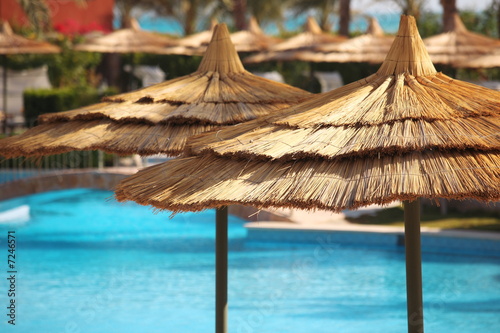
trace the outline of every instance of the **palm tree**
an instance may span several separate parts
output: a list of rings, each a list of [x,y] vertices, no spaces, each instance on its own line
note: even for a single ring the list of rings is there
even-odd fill
[[[312,9],[317,11],[319,15],[318,21],[323,31],[331,31],[331,23],[329,20],[329,15],[334,12],[334,5],[336,4],[336,0],[292,0],[290,6],[295,11],[296,15],[301,14],[308,11]]]
[[[277,1],[263,0],[253,0],[251,1],[247,1],[247,9],[249,13],[256,18],[259,23],[272,22],[276,23],[278,27],[282,28],[283,26],[284,15],[283,13],[287,6],[288,0]]]
[[[453,17],[458,11],[457,12],[456,0],[440,0],[440,2],[443,8],[443,31],[445,32],[453,30],[454,26]]]
[[[51,21],[51,15],[49,7],[46,0],[17,0],[20,6],[23,10],[28,20],[33,27],[37,35],[49,30],[52,26]],[[78,3],[84,5],[87,0],[72,0]]]
[[[232,10],[236,29],[241,30],[243,30],[247,28],[246,16],[247,8],[247,1],[245,0],[233,0],[233,6]]]
[[[340,15],[339,26],[339,35],[348,37],[349,35],[350,13],[350,4],[351,0],[340,0],[339,17]]]
[[[253,0],[249,1],[245,0],[218,0],[218,5],[215,11],[219,14],[224,16],[228,16],[233,18],[235,29],[242,30],[247,27],[247,19],[251,16],[255,17],[257,21],[261,23],[266,22],[275,22],[280,29],[282,29],[283,15],[284,10],[287,8],[287,5],[290,0],[273,1],[274,0]]]
[[[425,0],[392,0],[393,2],[401,8],[403,14],[407,15],[411,15],[415,17],[418,20],[420,17],[424,3],[427,1]]]

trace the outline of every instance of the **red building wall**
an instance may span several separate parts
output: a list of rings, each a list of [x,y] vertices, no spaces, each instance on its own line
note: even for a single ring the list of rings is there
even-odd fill
[[[114,0],[88,0],[86,5],[79,5],[70,0],[46,0],[51,12],[53,26],[66,25],[70,22],[76,23],[80,27],[91,27],[95,26],[102,27],[104,30],[111,31],[112,29]],[[0,18],[7,21],[13,26],[23,26],[28,24],[26,17],[16,0],[0,0]]]

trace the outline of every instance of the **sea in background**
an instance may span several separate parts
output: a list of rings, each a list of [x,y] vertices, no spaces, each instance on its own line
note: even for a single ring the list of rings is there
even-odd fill
[[[174,35],[181,37],[183,36],[183,28],[176,20],[171,18],[158,16],[151,12],[145,12],[136,16],[141,27],[144,30]],[[355,31],[364,32],[367,28],[367,16],[372,16],[378,19],[379,23],[386,33],[396,33],[399,25],[400,15],[398,12],[392,12],[388,13],[379,13],[358,15],[354,15],[351,20],[350,27],[350,31],[355,32]],[[288,31],[293,32],[295,31],[300,32],[307,19],[308,14],[307,13],[297,16],[289,15],[284,24],[284,28]],[[262,24],[261,27],[267,35],[279,35],[279,30],[276,24],[272,23],[268,24]],[[210,22],[200,22],[197,30],[202,31],[208,29]],[[331,21],[335,31],[338,29],[338,16],[332,16]],[[118,29],[120,20],[119,15],[115,15],[114,27]],[[231,22],[226,22],[229,26]]]

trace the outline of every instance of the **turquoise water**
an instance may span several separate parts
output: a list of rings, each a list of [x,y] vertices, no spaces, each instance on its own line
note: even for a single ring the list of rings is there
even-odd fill
[[[24,205],[31,206],[30,220],[16,226],[0,226],[0,306],[4,310],[8,304],[6,279],[7,231],[14,229],[17,241],[16,327],[8,326],[5,314],[1,315],[0,332],[39,332],[43,333],[76,332],[97,333],[214,332],[214,211],[208,211],[198,214],[180,214],[169,220],[169,213],[153,214],[150,209],[132,203],[119,204],[111,199],[112,192],[87,190],[72,190],[46,193],[0,203],[0,211]],[[404,254],[396,249],[377,249],[360,246],[340,246],[336,244],[298,245],[268,244],[264,247],[245,240],[246,232],[240,219],[231,216],[229,231],[230,236],[229,277],[229,330],[236,333],[271,333],[282,332],[349,333],[368,332],[381,333],[404,332],[406,328],[405,277]],[[500,260],[473,256],[424,254],[423,272],[426,332],[492,332],[500,327]]]
[[[155,16],[153,13],[146,13],[137,18],[142,29],[175,35],[183,36],[183,29],[179,22],[172,18]],[[390,13],[376,13],[371,15],[375,16],[386,33],[393,33],[397,32],[399,26],[400,12],[391,11]],[[304,14],[296,17],[290,14],[284,23],[284,28],[288,31],[302,31],[302,28],[307,18],[308,14]],[[364,32],[367,28],[367,20],[361,15],[356,15],[352,17],[350,25],[350,31],[357,31]],[[275,23],[263,24],[262,28],[266,34],[275,35],[279,35],[279,30]],[[331,19],[332,25],[336,31],[338,27],[338,18],[332,14]],[[210,22],[200,22],[198,29],[200,31],[206,30]],[[118,29],[120,25],[120,18],[116,14],[114,22],[114,28]]]

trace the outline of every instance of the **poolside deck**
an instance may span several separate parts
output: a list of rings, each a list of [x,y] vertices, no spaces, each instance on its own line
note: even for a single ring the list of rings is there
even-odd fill
[[[404,247],[404,226],[363,225],[350,223],[346,219],[346,215],[359,215],[363,213],[372,213],[378,209],[382,209],[387,207],[372,206],[358,211],[348,211],[338,214],[325,211],[318,211],[312,212],[297,210],[281,210],[271,211],[275,214],[285,214],[293,223],[287,223],[272,221],[264,221],[252,222],[245,225],[248,231],[248,239],[258,243],[275,242],[301,244],[314,244],[323,246],[327,244],[362,244],[375,247]],[[478,231],[456,230],[422,227],[421,232],[422,248],[424,252],[455,253],[500,257],[500,233]]]

